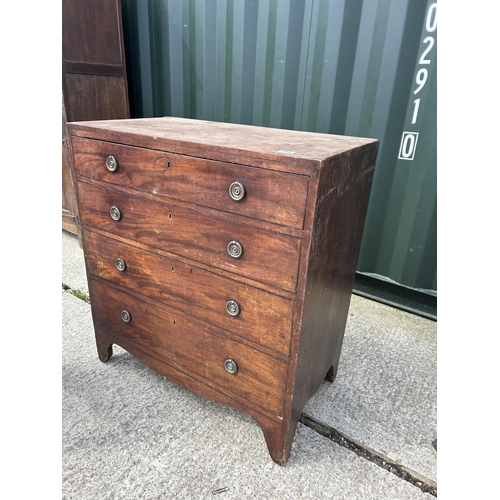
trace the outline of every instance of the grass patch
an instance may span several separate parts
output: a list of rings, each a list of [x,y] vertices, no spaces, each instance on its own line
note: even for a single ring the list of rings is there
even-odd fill
[[[90,305],[90,298],[86,293],[79,289],[73,289],[69,286],[63,283],[62,286],[63,290],[67,291],[72,294],[72,295],[85,302]]]

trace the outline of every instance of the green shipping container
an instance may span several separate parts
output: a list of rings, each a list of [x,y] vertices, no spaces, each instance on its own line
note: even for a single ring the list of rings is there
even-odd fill
[[[421,302],[435,301],[437,293],[436,262],[436,107],[437,3],[428,0],[122,0],[124,31],[132,117],[173,116],[377,138],[381,141],[358,267],[358,281],[379,284],[396,283],[401,298],[409,291],[418,293]]]

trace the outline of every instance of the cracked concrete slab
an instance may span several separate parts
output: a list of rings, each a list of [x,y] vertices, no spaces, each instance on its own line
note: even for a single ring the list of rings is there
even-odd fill
[[[437,323],[433,321],[357,296],[353,295],[340,359],[338,375],[333,384],[325,382],[303,410],[319,420],[380,453],[430,479],[437,482],[437,458],[431,443],[437,436]]]
[[[98,361],[89,304],[63,291],[63,498],[205,498],[214,489],[227,486],[229,491],[220,494],[225,498],[371,498],[432,498],[416,487],[313,431],[299,423],[289,462],[282,468],[271,461],[261,430],[251,418],[240,412],[197,397],[163,379],[119,347],[115,347],[115,354],[106,365]],[[436,434],[436,323],[353,295],[338,376],[333,384],[325,383],[304,409],[310,415],[374,450],[435,481],[436,477],[436,455],[430,445]],[[63,231],[63,283],[88,294],[83,254],[76,237]]]
[[[247,499],[378,499],[397,498],[401,500],[434,498],[416,487],[299,424],[288,464],[282,468],[271,460],[260,428],[250,417],[240,412],[198,397],[174,385],[147,368],[121,348],[115,347],[115,355],[105,364],[98,361],[94,340],[90,306],[67,292],[62,294],[63,306],[63,406],[62,424],[63,442],[62,498],[83,500],[127,498],[132,499],[180,498],[185,499],[214,498],[212,490],[227,487],[228,491],[220,494],[220,498]]]

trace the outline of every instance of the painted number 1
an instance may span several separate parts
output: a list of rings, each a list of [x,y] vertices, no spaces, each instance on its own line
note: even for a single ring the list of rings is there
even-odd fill
[[[414,110],[412,118],[412,124],[415,124],[418,116],[419,107],[420,103],[420,98],[414,100]]]

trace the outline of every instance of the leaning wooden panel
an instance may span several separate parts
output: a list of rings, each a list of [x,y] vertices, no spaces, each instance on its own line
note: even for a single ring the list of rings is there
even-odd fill
[[[73,204],[75,186],[68,172],[71,168],[70,161],[66,153],[67,149],[65,129],[65,122],[70,121],[123,119],[130,116],[122,22],[121,0],[62,0],[62,84],[63,106],[63,187],[62,214],[63,228],[80,236],[80,226],[77,212]]]

